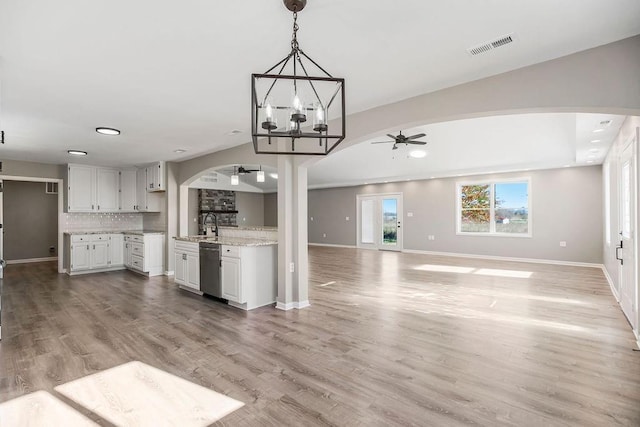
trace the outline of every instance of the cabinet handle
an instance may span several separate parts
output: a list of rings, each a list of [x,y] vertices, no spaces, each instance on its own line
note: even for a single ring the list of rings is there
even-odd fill
[[[94,205],[92,203],[92,210],[94,210]]]
[[[100,210],[100,206],[98,204],[97,209],[98,210]]]
[[[95,245],[94,243],[93,248],[95,251]]]
[[[182,254],[182,258],[183,260],[187,260],[187,255],[186,254]]]
[[[87,245],[87,250],[91,249],[90,248],[90,245]]]

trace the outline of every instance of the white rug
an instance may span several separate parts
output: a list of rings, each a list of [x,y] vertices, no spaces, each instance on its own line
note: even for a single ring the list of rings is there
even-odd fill
[[[55,390],[110,422],[118,426],[206,426],[243,406],[241,402],[138,361],[134,361],[58,386]]]
[[[0,404],[0,426],[5,427],[38,427],[43,426],[93,427],[98,425],[83,415],[45,391],[38,391],[36,392],[22,396]]]

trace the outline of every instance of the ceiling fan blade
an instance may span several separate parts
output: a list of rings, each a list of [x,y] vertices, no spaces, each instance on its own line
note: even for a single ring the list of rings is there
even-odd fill
[[[392,148],[392,150],[397,150],[397,148],[398,148],[396,144],[394,144]]]
[[[372,142],[372,144],[376,144],[389,143],[394,143],[397,141],[378,141],[376,142]]]
[[[406,143],[416,145],[425,145],[428,143],[424,141],[406,141]]]
[[[414,139],[418,139],[423,137],[427,135],[425,133],[421,133],[419,134],[418,134],[407,137],[408,140]]]
[[[396,137],[398,136],[390,135],[392,134],[387,134],[387,136],[393,140],[399,139]]]

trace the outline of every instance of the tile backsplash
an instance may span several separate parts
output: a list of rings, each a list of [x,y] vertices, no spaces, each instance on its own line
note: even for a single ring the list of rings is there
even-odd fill
[[[62,215],[63,232],[70,231],[98,231],[103,230],[107,231],[138,230],[143,230],[143,214],[137,213],[66,213]]]

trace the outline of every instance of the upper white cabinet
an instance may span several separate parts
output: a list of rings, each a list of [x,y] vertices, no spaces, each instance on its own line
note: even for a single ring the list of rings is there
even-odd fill
[[[120,210],[123,212],[133,212],[137,211],[137,169],[120,170]]]
[[[118,169],[102,168],[96,168],[96,193],[95,210],[99,212],[116,212],[120,210],[119,189],[120,191],[120,175]]]
[[[136,169],[126,169],[122,170],[84,165],[68,165],[66,203],[67,212],[160,212],[163,204],[165,187],[164,178],[164,162],[158,162],[147,167]]]
[[[165,191],[166,189],[165,181],[164,177],[165,173],[165,162],[160,161],[152,164],[146,167],[147,179],[147,188],[146,186],[148,192]]]
[[[67,208],[68,212],[91,212],[95,211],[95,167],[80,165],[68,165],[68,201]]]

